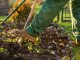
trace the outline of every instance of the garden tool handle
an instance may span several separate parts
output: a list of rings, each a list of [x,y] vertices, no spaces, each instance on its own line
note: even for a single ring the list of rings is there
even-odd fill
[[[26,28],[30,23],[31,21],[32,23],[32,18],[34,14],[35,8],[36,10],[37,2],[36,0],[35,0],[33,4],[29,15],[24,27],[25,30]]]

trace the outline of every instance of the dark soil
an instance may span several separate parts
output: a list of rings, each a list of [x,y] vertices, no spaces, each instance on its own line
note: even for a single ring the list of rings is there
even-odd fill
[[[0,49],[1,47],[0,54],[0,60],[72,60],[73,56],[72,55],[70,42],[69,44],[70,40],[69,36],[66,34],[66,33],[64,29],[59,27],[57,24],[52,23],[48,28],[43,31],[45,32],[40,33],[40,38],[38,43],[34,44],[28,41],[23,41],[21,44],[23,45],[21,46],[16,42],[14,42],[20,39],[18,38],[22,38],[18,36],[14,36],[14,34],[10,34],[10,31],[12,31],[12,28],[11,30],[5,29],[1,32],[0,33]],[[31,44],[32,48],[31,50],[27,47]],[[23,37],[22,39],[24,40]]]

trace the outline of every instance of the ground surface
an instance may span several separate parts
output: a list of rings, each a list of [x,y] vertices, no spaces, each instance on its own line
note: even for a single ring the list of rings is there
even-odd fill
[[[31,42],[27,41],[23,41],[21,44],[21,45],[16,42],[16,41],[21,40],[25,40],[21,37],[17,36],[13,34],[11,34],[9,33],[13,30],[12,28],[14,27],[10,27],[10,30],[5,29],[4,28],[2,32],[0,32],[0,60],[62,60],[60,59],[65,60],[65,59],[69,60],[72,59],[70,60],[74,59],[73,56],[72,52],[71,51],[72,47],[69,43],[70,39],[67,34],[66,34],[64,29],[59,27],[57,24],[52,23],[49,25],[51,26],[46,29],[45,30],[44,32],[40,33],[40,38],[37,38],[35,43],[33,45]]]
[[[26,60],[25,56],[26,58],[26,54],[27,56],[27,60],[29,59],[30,60],[30,57],[34,57],[32,59],[36,57],[42,56],[39,58],[45,60],[46,60],[45,55],[50,57],[46,57],[48,58],[47,59],[52,57],[50,56],[52,56],[54,55],[50,53],[52,52],[53,54],[54,52],[51,51],[51,52],[49,50],[47,50],[48,53],[49,51],[48,56],[44,51],[44,49],[41,49],[45,47],[42,47],[42,44],[40,45],[41,47],[42,48],[38,47],[37,46],[30,43],[28,42],[27,44],[27,41],[22,43],[23,45],[23,47],[20,47],[19,44],[15,43],[16,42],[13,42],[17,40],[15,39],[14,38],[12,42],[12,37],[9,37],[11,38],[6,40],[4,36],[4,39],[1,39],[2,36],[0,34],[0,47],[1,45],[0,50],[0,60],[6,60],[4,59],[9,60],[17,60],[15,59],[20,60],[21,59],[22,60]],[[71,27],[71,22],[60,22],[62,21],[59,22],[60,28],[60,29],[64,29],[60,27],[64,27],[64,28],[66,31],[69,37],[71,37],[74,41],[75,39],[73,35],[72,36]],[[77,47],[72,47],[71,51],[73,52],[72,56],[74,56],[74,60],[80,60],[80,47],[79,47],[75,46]],[[2,20],[6,17],[4,16],[2,16],[1,15],[0,20]],[[42,51],[45,53],[42,54],[39,54],[41,50]],[[43,41],[47,38],[44,39],[42,35],[41,35],[43,39],[41,40]],[[50,40],[51,37],[48,37],[50,41],[54,39],[54,38]],[[46,36],[46,34],[45,34],[43,33],[44,36]],[[58,59],[57,60],[60,58],[58,54]],[[53,32],[52,30],[51,34]],[[16,50],[17,48],[18,50],[19,51]],[[45,32],[47,33],[46,30]],[[56,38],[55,40],[57,41]],[[45,46],[44,43],[43,45]],[[47,43],[46,46],[47,48]],[[51,31],[50,29],[49,31]],[[48,33],[47,36],[48,35],[49,35]],[[54,36],[53,34],[52,36]],[[54,43],[53,45],[55,45]],[[33,49],[33,53],[32,51]],[[69,49],[68,51],[70,51]],[[65,57],[66,59],[66,56]],[[69,57],[68,58],[69,60]]]

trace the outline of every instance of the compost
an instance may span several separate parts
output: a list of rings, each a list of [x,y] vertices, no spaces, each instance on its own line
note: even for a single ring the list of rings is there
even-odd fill
[[[0,49],[1,47],[0,52],[0,60],[73,60],[72,52],[71,50],[71,46],[69,42],[70,42],[70,38],[69,37],[66,33],[64,28],[62,28],[58,25],[54,23],[51,23],[49,27],[47,28],[41,33],[40,34],[39,38],[37,38],[37,40],[34,44],[30,42],[19,36],[12,34],[9,33],[13,30],[14,26],[15,25],[9,24],[8,23],[9,27],[8,25],[5,29],[3,27],[3,31],[0,30],[1,31],[0,34]],[[17,42],[18,40],[22,40],[21,47]]]

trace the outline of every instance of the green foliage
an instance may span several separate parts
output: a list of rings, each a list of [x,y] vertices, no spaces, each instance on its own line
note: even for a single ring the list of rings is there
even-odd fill
[[[8,50],[1,47],[0,48],[0,54],[2,52],[6,52]]]

